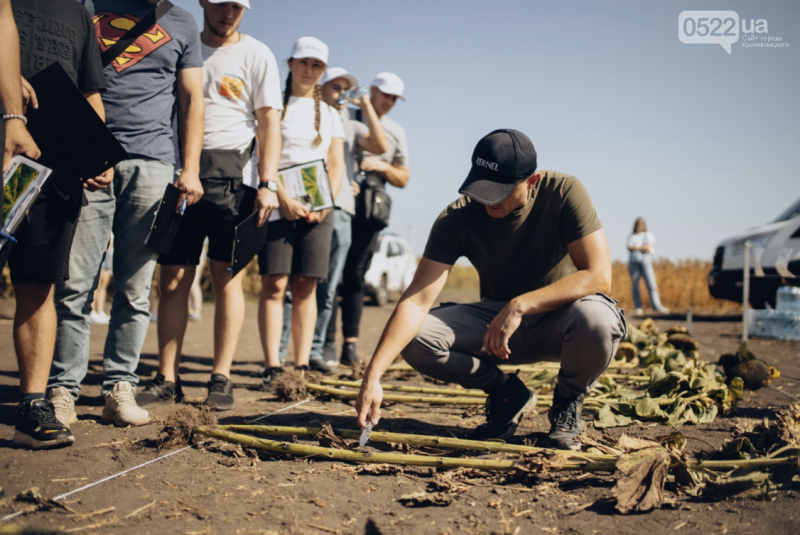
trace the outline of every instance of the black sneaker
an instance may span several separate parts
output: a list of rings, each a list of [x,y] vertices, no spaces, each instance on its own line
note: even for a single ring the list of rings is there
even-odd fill
[[[21,403],[18,408],[15,428],[14,443],[30,447],[34,449],[68,446],[74,442],[74,437],[69,428],[57,420],[54,407],[51,402],[45,399],[37,399],[32,401]]]
[[[282,374],[286,371],[281,367],[270,367],[265,369],[262,376],[262,385],[261,390],[274,393],[275,392],[274,381]]]
[[[164,374],[158,373],[156,376],[145,389],[137,394],[135,398],[138,406],[144,409],[157,406],[183,402],[184,398],[180,378],[179,376],[176,382],[166,381]]]
[[[582,431],[581,416],[584,394],[564,398],[558,393],[560,389],[556,388],[553,397],[553,404],[549,410],[548,415],[551,425],[549,437],[549,445],[554,448],[568,450],[579,450],[582,444],[577,440]]]
[[[340,360],[340,364],[346,366],[355,366],[359,359],[355,342],[344,342],[342,349],[342,352]]]
[[[530,412],[536,405],[536,394],[527,388],[517,375],[509,375],[504,384],[495,388],[490,392],[485,405],[486,423],[479,425],[474,432],[477,440],[498,439],[502,440],[513,436],[518,425],[524,416]]]
[[[222,374],[212,374],[211,379],[208,384],[208,396],[203,404],[210,408],[219,411],[224,411],[234,409],[233,383],[229,378]]]
[[[308,369],[327,375],[333,374],[333,368],[330,366],[320,358],[311,358],[309,361]]]

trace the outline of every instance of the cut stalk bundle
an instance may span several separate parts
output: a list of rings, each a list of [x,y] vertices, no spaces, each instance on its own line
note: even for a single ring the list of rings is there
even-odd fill
[[[306,457],[311,456],[334,460],[364,463],[393,464],[408,466],[439,467],[444,468],[466,468],[505,471],[514,470],[523,465],[524,461],[471,459],[426,456],[407,454],[375,453],[365,453],[348,450],[328,448],[263,439],[227,431],[198,427],[196,433],[249,447],[282,454],[288,454]],[[598,471],[613,472],[615,468],[615,460],[605,462],[568,462],[558,466],[565,471]]]
[[[544,452],[569,456],[574,458],[602,462],[616,461],[616,456],[607,454],[579,453],[569,450],[558,450],[554,449],[510,444],[492,441],[479,441],[446,437],[441,437],[377,431],[373,431],[370,438],[370,442],[393,443],[420,446],[439,447],[501,453],[539,453]],[[317,436],[323,428],[253,425],[220,425],[219,429],[229,431],[251,433],[270,436]],[[359,440],[362,430],[332,429],[336,435],[346,439]]]
[[[471,397],[458,397],[448,396],[444,397],[424,396],[416,396],[396,394],[387,394],[383,396],[383,401],[387,402],[406,403],[423,403],[435,405],[483,405],[485,402],[485,398]],[[317,384],[310,383],[306,386],[311,390],[326,394],[348,399],[356,399],[358,396],[358,392],[330,387]]]
[[[465,390],[419,387],[384,384],[382,382],[381,386],[384,391],[394,391],[410,393],[417,393],[434,394],[450,396],[467,397],[486,398],[488,394],[479,390]],[[361,386],[361,381],[345,381],[329,379],[324,379],[320,382],[324,385],[339,386],[344,386],[358,388]]]
[[[194,429],[195,433],[241,445],[275,453],[353,462],[449,468],[469,468],[487,470],[507,471],[525,467],[526,460],[493,460],[422,456],[418,455],[368,452],[362,452],[270,440],[232,432],[222,429],[213,429],[201,426]],[[797,465],[798,455],[788,457],[709,461],[687,461],[684,466],[693,471],[709,470],[714,471],[734,470],[745,467],[764,468],[785,465]],[[590,455],[605,460],[591,461],[568,461],[555,463],[549,468],[553,471],[607,472],[615,472],[620,457],[553,450],[541,449],[539,453],[548,453],[563,454],[574,459],[588,459]],[[278,428],[282,431],[290,429],[309,430],[314,428]],[[246,428],[249,426],[223,426],[227,428]],[[274,426],[255,426],[268,430]],[[673,463],[669,468],[675,468],[682,463]],[[430,439],[441,439],[445,437],[426,437]]]

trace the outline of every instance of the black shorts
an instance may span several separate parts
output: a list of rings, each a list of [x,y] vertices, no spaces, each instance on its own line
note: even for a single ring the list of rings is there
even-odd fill
[[[283,219],[269,223],[266,241],[258,255],[260,275],[273,275],[292,274],[312,277],[322,280],[327,279],[331,244],[332,240],[334,215],[332,210],[320,223],[310,223],[305,220],[290,221]]]
[[[164,265],[198,265],[205,237],[209,238],[208,258],[231,264],[235,232],[235,227],[252,214],[257,194],[257,190],[244,185],[242,179],[212,179],[201,179],[204,194],[196,204],[187,207],[179,227],[170,254],[159,256],[158,263]]]
[[[57,187],[53,181],[55,174],[48,181],[15,234],[17,241],[12,247],[8,261],[13,285],[22,282],[31,282],[45,284],[61,284],[69,278],[69,257],[80,214],[85,198],[82,188],[70,186],[70,193],[64,193],[63,186]]]

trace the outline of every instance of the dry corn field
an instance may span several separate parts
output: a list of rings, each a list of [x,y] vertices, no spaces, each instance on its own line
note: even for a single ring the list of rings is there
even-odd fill
[[[710,261],[692,259],[676,261],[661,259],[653,264],[661,300],[664,305],[676,312],[685,311],[690,305],[695,312],[714,313],[741,313],[741,305],[732,302],[713,298],[708,291],[707,279],[712,266]],[[626,309],[633,309],[630,277],[628,273],[627,263],[615,261],[612,266],[612,296],[619,301],[619,306]],[[461,290],[478,289],[478,273],[470,266],[455,266],[447,283],[446,290]],[[640,281],[644,308],[650,309],[650,301],[643,281]]]
[[[712,313],[740,313],[742,308],[739,304],[713,298],[708,291],[707,280],[711,267],[711,261],[692,259],[675,261],[660,259],[653,264],[661,299],[664,305],[676,312],[686,310],[690,305],[695,312]],[[612,296],[619,301],[619,307],[633,309],[630,279],[626,263],[616,260],[612,266]],[[478,297],[478,277],[474,267],[456,265],[451,272],[445,290],[474,291],[476,300]],[[258,297],[261,285],[256,259],[247,267],[243,286],[246,294],[254,298]],[[13,290],[10,284],[10,277],[6,265],[0,279],[0,297],[13,297]],[[201,283],[206,300],[212,300],[213,296],[208,265],[206,265]],[[649,297],[642,281],[641,292],[645,309],[650,309]],[[153,279],[157,280],[158,269]]]

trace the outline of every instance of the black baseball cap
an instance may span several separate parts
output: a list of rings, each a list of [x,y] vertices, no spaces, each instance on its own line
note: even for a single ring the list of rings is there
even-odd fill
[[[528,178],[537,170],[537,155],[531,140],[524,134],[516,130],[508,129],[500,129],[492,132],[479,141],[473,152],[472,159],[472,168],[458,192],[489,206],[497,204],[510,195],[520,182]]]

